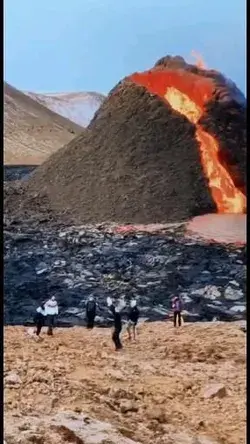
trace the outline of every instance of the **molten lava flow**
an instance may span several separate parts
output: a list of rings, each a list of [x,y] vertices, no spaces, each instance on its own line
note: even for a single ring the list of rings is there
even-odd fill
[[[187,95],[182,93],[173,87],[168,87],[166,93],[164,97],[168,102],[174,110],[178,111],[181,114],[186,116],[188,120],[194,124],[196,124],[202,114],[202,108],[194,103]]]
[[[199,142],[202,166],[210,188],[213,199],[217,207],[218,213],[244,213],[246,206],[246,198],[235,186],[229,174],[221,164],[218,157],[219,146],[214,137],[209,134],[197,123],[202,115],[204,109],[204,105],[211,97],[213,92],[214,86],[211,80],[206,78],[180,70],[176,71],[167,70],[165,71],[151,71],[133,74],[129,79],[134,82],[145,87],[152,93],[156,94],[169,103],[173,109],[183,115],[192,123],[196,125],[196,138]]]
[[[173,108],[181,114],[185,115],[190,122],[196,124],[196,137],[200,144],[201,159],[205,174],[208,179],[211,192],[219,213],[239,213],[243,212],[245,205],[245,197],[235,186],[230,176],[225,169],[220,163],[218,157],[219,146],[216,140],[209,134],[202,129],[197,123],[202,114],[202,110],[184,94],[172,87],[169,87],[164,97]]]

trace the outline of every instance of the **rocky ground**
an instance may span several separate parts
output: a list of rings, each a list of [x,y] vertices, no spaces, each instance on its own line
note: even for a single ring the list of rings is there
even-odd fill
[[[89,295],[95,295],[100,305],[97,320],[98,325],[109,325],[110,315],[106,306],[106,296],[128,300],[132,297],[137,297],[143,320],[161,320],[170,314],[170,298],[177,292],[181,294],[184,304],[184,318],[190,321],[229,320],[244,319],[246,311],[245,287],[246,279],[246,247],[202,242],[184,236],[185,224],[170,224],[158,232],[117,233],[116,227],[98,226],[66,227],[46,227],[41,224],[33,224],[29,221],[21,226],[12,225],[5,228],[4,256],[5,260],[5,324],[20,324],[32,322],[34,311],[39,303],[53,294],[57,297],[60,309],[59,323],[66,325],[85,325],[85,301]]]
[[[88,444],[245,444],[246,424],[246,413],[245,334],[237,323],[206,323],[186,324],[176,331],[169,322],[157,322],[152,324],[143,323],[139,326],[137,343],[129,342],[124,332],[123,339],[124,349],[120,352],[115,352],[110,338],[111,330],[99,328],[89,331],[83,328],[56,329],[54,337],[49,337],[43,332],[40,342],[27,335],[25,327],[6,327],[4,332],[5,438],[5,444],[61,444],[65,443]]]

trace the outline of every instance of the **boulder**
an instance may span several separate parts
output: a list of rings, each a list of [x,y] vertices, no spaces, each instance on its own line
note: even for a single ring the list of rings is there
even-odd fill
[[[123,399],[120,403],[120,407],[121,413],[134,412],[138,411],[138,408],[132,400]]]
[[[225,397],[227,393],[226,390],[225,386],[223,384],[217,383],[219,384],[215,384],[209,385],[207,386],[204,391],[203,396],[206,399],[210,399],[216,397],[221,398]]]

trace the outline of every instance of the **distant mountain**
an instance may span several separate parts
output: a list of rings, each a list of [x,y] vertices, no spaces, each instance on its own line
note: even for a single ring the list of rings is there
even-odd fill
[[[86,92],[64,93],[51,93],[41,94],[29,92],[24,93],[28,95],[33,99],[45,106],[51,110],[84,127],[88,126],[89,123],[92,118],[97,110],[103,102],[106,96],[95,92]]]
[[[52,111],[38,102],[12,86],[4,82],[4,164],[29,165],[33,164],[37,165],[41,163],[49,157],[54,152],[78,135],[83,130],[80,126]]]

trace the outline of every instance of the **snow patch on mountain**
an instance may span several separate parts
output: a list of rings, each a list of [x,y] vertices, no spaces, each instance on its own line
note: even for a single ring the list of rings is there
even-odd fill
[[[29,96],[33,99],[45,106],[49,109],[66,118],[82,126],[86,128],[93,117],[95,113],[105,99],[104,95],[94,92],[58,93],[44,93],[44,94],[29,92],[24,93]]]

